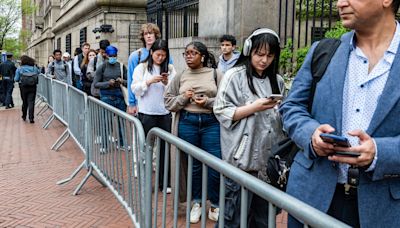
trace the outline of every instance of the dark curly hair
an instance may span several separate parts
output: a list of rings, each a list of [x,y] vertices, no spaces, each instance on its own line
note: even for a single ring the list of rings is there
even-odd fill
[[[194,42],[190,42],[185,48],[186,50],[189,46],[193,46],[194,48],[195,49],[200,52],[201,55],[205,57],[204,58],[203,67],[208,67],[216,69],[217,68],[217,64],[214,55],[210,52],[209,52],[206,46],[206,45],[201,42],[197,41],[192,41]]]
[[[21,65],[35,66],[35,60],[32,58],[26,55],[23,55],[20,57]]]

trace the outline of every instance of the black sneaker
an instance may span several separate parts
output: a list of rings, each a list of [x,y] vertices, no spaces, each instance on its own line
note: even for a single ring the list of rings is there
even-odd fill
[[[33,119],[31,119],[30,122],[31,124],[35,123]]]
[[[22,116],[22,120],[25,121],[26,121],[26,117]]]

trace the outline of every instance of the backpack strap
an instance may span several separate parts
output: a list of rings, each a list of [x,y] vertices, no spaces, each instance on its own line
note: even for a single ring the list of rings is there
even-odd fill
[[[213,75],[215,83],[218,89],[218,82],[217,77],[217,73],[215,68],[213,68]]]
[[[119,62],[120,66],[120,68],[121,78],[124,79],[124,73],[123,68],[124,66],[122,62]]]
[[[139,48],[138,51],[138,64],[140,64],[141,56],[141,48]]]
[[[52,68],[52,74],[50,75],[54,75],[55,71],[55,62],[53,61],[51,66]]]
[[[311,112],[313,102],[317,84],[323,77],[328,66],[331,60],[337,49],[342,42],[338,39],[322,39],[318,44],[314,51],[312,58],[311,68],[312,74],[312,82],[310,90],[310,93],[308,101],[308,110],[310,114]]]

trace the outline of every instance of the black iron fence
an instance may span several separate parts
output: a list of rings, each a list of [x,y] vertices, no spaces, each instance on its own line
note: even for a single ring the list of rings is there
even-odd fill
[[[198,36],[198,16],[199,0],[149,0],[147,3],[147,12],[148,22],[151,22],[157,24],[162,32],[162,36],[166,39],[173,38],[185,37]]]
[[[338,0],[279,0],[279,33],[285,42],[286,43],[290,38],[293,43],[294,48],[299,48],[310,45],[314,41],[322,39],[327,31],[331,29],[339,18],[336,6]]]

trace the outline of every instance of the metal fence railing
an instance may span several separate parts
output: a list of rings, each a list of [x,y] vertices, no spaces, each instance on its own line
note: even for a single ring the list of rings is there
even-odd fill
[[[38,99],[36,105],[38,105],[38,107],[41,103],[45,103],[45,105],[38,111],[37,115],[40,115],[50,108],[52,108],[51,103],[52,105],[51,98],[51,79],[43,74],[40,74],[39,76],[37,93]]]
[[[143,127],[138,119],[103,102],[92,97],[88,98],[88,116],[89,122],[88,135],[90,170],[87,177],[94,171],[98,174],[98,178],[108,187],[127,211],[133,222],[136,227],[145,227],[143,224],[145,214],[141,213],[144,207],[144,183],[143,162],[140,163],[143,167],[136,166],[134,161],[140,161],[139,157],[144,157],[144,152],[145,140]],[[85,178],[83,182],[88,178]]]
[[[45,129],[50,125],[52,121],[56,118],[66,126],[68,125],[68,113],[67,109],[68,101],[68,86],[67,84],[57,80],[50,80],[52,81],[48,85],[50,84],[51,89],[49,94],[50,100],[52,103],[53,113],[46,123],[43,126],[44,130]]]
[[[87,131],[88,127],[87,110],[87,95],[83,92],[73,87],[69,86],[67,91],[68,101],[67,103],[68,121],[67,129],[63,133],[53,145],[51,149],[56,150],[56,151],[67,141],[69,137],[72,137],[77,144],[84,155],[84,160],[72,174],[68,178],[61,180],[56,183],[59,185],[64,184],[72,180],[84,167],[88,168],[89,166],[88,154]],[[77,194],[76,190],[73,194]]]
[[[347,225],[289,195],[279,190],[251,175],[221,160],[175,136],[159,128],[153,128],[147,135],[146,146],[146,164],[152,164],[153,154],[153,149],[156,145],[156,153],[159,154],[160,142],[162,138],[166,143],[166,148],[168,148],[168,144],[176,147],[175,158],[175,189],[179,189],[180,180],[179,173],[187,171],[187,189],[190,191],[192,183],[192,178],[190,174],[193,166],[193,159],[197,159],[203,164],[202,179],[202,205],[206,205],[207,193],[207,171],[206,167],[210,167],[220,173],[220,182],[224,183],[225,178],[229,178],[237,183],[241,186],[241,212],[240,221],[241,227],[247,227],[247,195],[251,191],[269,202],[269,215],[268,217],[269,227],[276,227],[276,207],[281,208],[301,221],[313,227],[348,227]],[[157,186],[158,177],[159,161],[156,161],[156,170],[153,174],[153,169],[151,165],[146,165],[146,186],[145,193],[146,207],[145,214],[147,215],[146,220],[145,227],[158,227],[157,219],[158,197],[157,191],[152,192],[152,180],[155,180],[154,186]],[[223,217],[225,208],[225,185],[221,183],[219,203],[220,208],[219,227],[224,227]],[[173,227],[178,227],[178,197],[179,192],[174,190],[173,217]],[[166,227],[166,194],[164,190],[161,210],[162,216],[161,227]],[[191,193],[187,191],[186,214],[186,227],[190,226],[189,220],[191,204]],[[187,170],[180,170],[180,160],[186,158],[180,155],[187,154],[188,162],[188,166]],[[203,206],[201,218],[201,227],[206,227],[206,210]],[[164,170],[168,170],[169,156],[169,151],[165,150],[165,166]],[[152,205],[155,209],[152,212]],[[165,181],[167,176],[164,176]],[[154,202],[151,198],[154,197]]]

